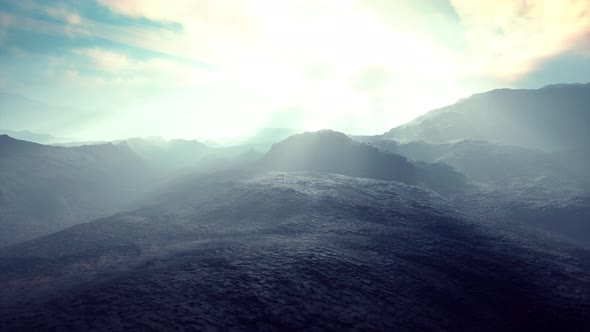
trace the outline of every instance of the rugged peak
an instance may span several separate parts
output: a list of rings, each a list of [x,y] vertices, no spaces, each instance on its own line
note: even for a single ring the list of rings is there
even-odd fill
[[[274,144],[261,161],[261,165],[264,170],[293,171],[315,171],[370,178],[392,180],[409,183],[416,183],[414,166],[407,158],[380,150],[367,144],[357,142],[342,133],[330,130],[323,130],[316,132],[309,132],[292,136],[279,143]]]
[[[16,153],[28,150],[37,148],[38,147],[42,147],[42,145],[35,143],[23,140],[16,139],[3,133],[0,137],[0,150],[5,153],[8,152],[14,152]]]
[[[290,142],[297,141],[301,142],[306,141],[320,141],[325,142],[329,141],[333,142],[350,143],[355,142],[344,133],[328,129],[324,129],[314,132],[306,132],[299,134],[293,135],[289,137],[280,143],[286,142]]]

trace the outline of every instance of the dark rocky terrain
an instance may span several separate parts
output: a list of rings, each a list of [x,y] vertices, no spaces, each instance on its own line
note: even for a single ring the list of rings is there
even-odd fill
[[[220,148],[195,141],[136,138],[120,142],[67,148],[46,146],[0,136],[0,247],[0,326],[0,331],[168,330],[203,331],[322,331],[590,331],[590,162],[588,120],[590,85],[553,85],[537,90],[496,90],[473,96],[394,129],[384,135],[351,137],[331,130],[294,135],[271,146],[269,140],[286,134],[286,129],[264,130],[253,136],[259,141]]]
[[[473,330],[488,331],[557,330],[582,331],[590,328],[590,254],[563,243],[554,242],[525,233],[507,231],[469,220],[436,193],[400,183],[317,173],[276,173],[264,176],[233,175],[197,177],[160,198],[159,204],[84,224],[0,251],[1,309],[0,328],[11,331],[50,330],[233,330]]]
[[[590,168],[590,164],[583,153],[570,150],[555,152],[550,152],[483,141],[465,140],[443,143],[432,143],[417,141],[402,143],[396,141],[379,139],[371,141],[371,145],[421,161],[441,163],[452,166],[464,174],[470,181],[470,186],[447,191],[445,197],[471,216],[493,223],[505,222],[513,224],[530,226],[563,236],[579,244],[590,247],[590,180],[590,175],[586,170]]]

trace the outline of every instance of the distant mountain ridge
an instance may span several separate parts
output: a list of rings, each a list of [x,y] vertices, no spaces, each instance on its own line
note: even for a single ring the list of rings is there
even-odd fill
[[[28,130],[22,130],[18,131],[5,129],[0,129],[0,134],[4,134],[17,139],[22,140],[43,144],[55,144],[66,143],[74,140],[70,138],[58,137],[48,134],[35,133]]]
[[[586,84],[556,84],[533,90],[499,89],[473,95],[454,104],[430,112],[404,125],[396,127],[380,137],[406,141],[416,140],[439,143],[460,139],[475,139],[547,150],[556,150],[578,148],[585,148],[590,139],[590,83]]]
[[[261,162],[262,168],[284,171],[321,171],[331,173],[338,173],[353,176],[362,176],[370,178],[393,180],[408,183],[417,183],[417,176],[413,165],[404,157],[398,155],[381,153],[376,149],[368,145],[356,142],[344,134],[339,132],[328,130],[323,130],[316,132],[308,132],[292,136],[272,146]]]
[[[352,136],[329,130],[292,135],[266,148],[266,143],[219,147],[192,140],[166,140],[160,137],[135,138],[104,144],[70,148],[46,146],[0,136],[0,245],[0,288],[0,330],[242,330],[497,331],[590,331],[590,160],[588,135],[586,84],[549,86],[536,90],[496,90],[471,97],[378,136]],[[168,177],[156,189],[150,190],[163,173]],[[272,141],[286,132],[269,130]]]
[[[469,176],[473,180],[486,183],[507,185],[519,180],[536,181],[546,180],[552,178],[560,178],[555,180],[562,183],[568,177],[570,183],[577,182],[582,185],[581,180],[587,176],[585,170],[590,167],[590,163],[582,159],[577,159],[575,153],[553,153],[539,150],[484,141],[467,139],[442,143],[432,143],[421,141],[400,142],[388,139],[372,140],[370,144],[381,149],[402,155],[412,159],[430,163],[439,162],[452,166]]]
[[[0,135],[0,211],[0,247],[47,234],[75,224],[111,214],[129,206],[144,190],[157,183],[158,178],[149,166],[138,156],[130,151],[123,151],[112,144],[94,145],[68,148],[43,145],[15,139],[5,135]]]
[[[468,191],[453,190],[446,197],[474,218],[484,219],[491,223],[500,223],[507,222],[513,225],[525,225],[560,235],[581,245],[590,247],[590,184],[590,176],[587,171],[590,167],[590,160],[577,151],[546,152],[541,150],[468,139],[443,143],[432,143],[421,141],[399,142],[387,139],[372,140],[370,144],[378,148],[403,155],[414,160],[443,163],[451,166],[465,174],[470,181],[471,185]]]
[[[96,112],[89,112],[84,110],[74,109],[37,100],[19,94],[4,92],[0,91],[0,126],[4,128],[17,129],[26,129],[38,133],[52,133],[59,134],[58,130],[69,128],[85,124],[104,115],[107,111],[105,110],[100,113]],[[50,142],[38,142],[46,144]]]
[[[209,150],[208,146],[196,140],[187,140],[177,139],[169,141],[159,138],[138,138],[130,138],[117,143],[117,146],[126,146],[143,158],[155,166],[163,169],[180,168],[190,166],[194,166]]]
[[[355,141],[343,133],[330,130],[322,130],[317,132],[308,132],[291,136],[283,141],[274,144],[264,157],[260,160],[258,167],[264,170],[289,171],[315,171],[384,180],[391,180],[416,185],[421,184],[436,190],[444,190],[449,186],[461,187],[464,182],[463,176],[448,165],[412,161],[403,156],[378,149],[370,145]]]

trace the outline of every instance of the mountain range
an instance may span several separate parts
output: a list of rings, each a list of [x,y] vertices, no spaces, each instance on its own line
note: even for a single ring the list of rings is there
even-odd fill
[[[71,147],[41,145],[0,135],[0,305],[0,330],[15,331],[48,330],[289,330],[516,331],[590,331],[590,154],[588,150],[590,117],[590,84],[549,86],[538,90],[495,90],[473,96],[430,113],[379,136],[351,136],[331,130],[295,134],[283,139],[284,130],[270,131],[272,139],[223,147],[192,140],[166,140],[158,138],[134,138],[108,143]]]
[[[104,115],[105,110],[101,114],[94,112],[86,112],[60,105],[45,102],[18,94],[0,91],[0,123],[2,128],[9,129],[13,132],[29,131],[37,133],[44,133],[53,131],[57,128],[64,131],[69,128],[83,125],[95,119],[100,115]],[[64,142],[58,139],[58,142],[40,141],[45,144]],[[10,134],[3,130],[1,133],[6,134]],[[28,138],[35,138],[29,135]]]
[[[5,129],[0,129],[0,134],[6,135],[16,139],[33,142],[43,144],[56,144],[65,143],[73,141],[71,138],[57,137],[48,134],[44,134],[34,133],[28,130],[22,130],[18,131]]]
[[[588,110],[590,103],[590,83],[585,84],[559,84],[531,90],[515,89],[500,89],[474,95],[455,104],[432,111],[404,125],[394,128],[380,137],[405,141],[425,141],[437,143],[460,139],[474,139],[552,151],[559,150],[578,149],[588,154],[587,144],[590,140],[590,132],[588,128],[590,117]]]
[[[6,135],[0,135],[0,227],[0,246],[6,246],[63,229],[71,225],[111,214],[126,208],[157,181],[150,166],[135,154],[122,151],[112,144],[68,148],[43,145],[14,139]]]

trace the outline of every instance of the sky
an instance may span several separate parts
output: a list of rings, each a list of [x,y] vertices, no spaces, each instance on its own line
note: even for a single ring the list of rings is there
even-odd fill
[[[0,94],[4,99],[21,98],[20,104],[0,101],[0,129],[28,129],[87,140],[123,138],[133,136],[162,136],[168,138],[224,138],[248,135],[263,127],[285,127],[297,130],[316,130],[328,128],[352,134],[378,134],[409,121],[433,109],[447,105],[472,94],[496,88],[536,88],[555,83],[584,83],[590,81],[590,0],[283,0],[177,0],[0,0]],[[27,112],[20,109],[24,99],[41,110]]]

